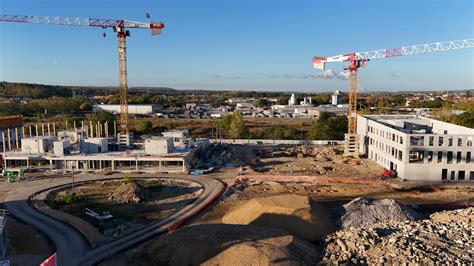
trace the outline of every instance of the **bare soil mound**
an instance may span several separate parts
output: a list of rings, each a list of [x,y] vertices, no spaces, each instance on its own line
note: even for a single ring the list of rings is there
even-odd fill
[[[368,198],[357,198],[342,206],[344,207],[345,213],[341,218],[341,228],[360,227],[367,227],[376,223],[392,221],[411,221],[421,219],[420,215],[410,208],[392,199],[385,199],[379,200]]]
[[[322,206],[306,196],[287,194],[252,199],[243,203],[225,215],[222,219],[223,224],[261,225],[283,229],[291,233],[307,239],[313,240],[320,239],[336,230],[336,227],[328,211]]]
[[[316,249],[311,244],[280,229],[256,226],[227,225],[219,224],[203,224],[185,227],[174,232],[170,235],[152,242],[145,249],[147,258],[155,265],[268,265],[272,264],[281,265],[307,265],[314,264],[318,257]]]
[[[109,200],[116,202],[123,203],[139,203],[145,201],[149,195],[145,188],[133,182],[126,182],[128,183],[123,183],[114,191],[109,195]]]

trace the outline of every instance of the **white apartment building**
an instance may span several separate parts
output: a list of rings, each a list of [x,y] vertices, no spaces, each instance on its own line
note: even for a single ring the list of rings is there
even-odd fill
[[[422,180],[439,181],[443,180],[464,181],[474,181],[474,151],[473,147],[474,133],[473,129],[415,115],[371,115],[363,116],[359,115],[357,121],[357,130],[360,140],[360,152],[380,165],[391,170],[396,170],[400,178],[410,180]]]

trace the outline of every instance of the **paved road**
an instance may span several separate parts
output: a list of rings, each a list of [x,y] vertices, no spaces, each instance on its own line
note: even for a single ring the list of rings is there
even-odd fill
[[[26,223],[31,225],[39,230],[49,237],[54,243],[58,252],[58,265],[92,265],[139,244],[158,235],[166,232],[194,216],[211,203],[222,194],[225,189],[224,185],[220,182],[216,180],[197,176],[179,175],[173,177],[163,177],[165,178],[178,178],[198,183],[203,186],[203,193],[193,202],[164,220],[153,223],[142,229],[112,242],[107,243],[94,249],[91,248],[86,240],[79,231],[69,225],[54,219],[37,211],[28,204],[28,198],[33,194],[45,190],[59,186],[67,185],[71,182],[71,178],[62,178],[15,183],[2,185],[3,189],[9,192],[3,200],[5,207],[9,210],[10,214]],[[118,178],[118,176],[88,176],[86,177],[76,177],[76,182],[98,180],[104,180]],[[155,177],[162,177],[164,176],[149,176],[137,176],[138,178]]]

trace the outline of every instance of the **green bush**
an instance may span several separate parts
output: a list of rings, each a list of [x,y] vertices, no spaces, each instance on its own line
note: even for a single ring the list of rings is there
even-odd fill
[[[75,203],[81,199],[81,196],[77,194],[74,195],[70,193],[66,193],[66,194],[57,196],[59,197],[57,201],[62,204],[68,204]]]

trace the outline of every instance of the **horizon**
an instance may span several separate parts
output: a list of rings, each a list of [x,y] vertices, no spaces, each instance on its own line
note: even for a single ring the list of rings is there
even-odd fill
[[[410,1],[410,9],[405,8],[402,1],[394,1],[389,13],[381,6],[370,0],[348,3],[344,1],[316,2],[303,0],[293,1],[227,1],[205,0],[197,2],[189,1],[136,1],[132,4],[123,1],[121,5],[98,4],[94,1],[70,1],[66,3],[50,0],[39,3],[31,0],[20,0],[13,2],[0,1],[2,13],[24,15],[112,18],[146,21],[145,12],[151,12],[153,21],[162,21],[166,26],[161,35],[150,37],[145,30],[132,30],[132,37],[127,41],[129,87],[168,87],[180,90],[289,92],[316,93],[338,90],[347,91],[348,80],[340,73],[344,64],[327,65],[333,72],[321,72],[313,68],[311,61],[313,56],[326,56],[424,43],[472,38],[474,25],[465,22],[474,16],[474,2],[461,0],[449,2],[437,1]],[[75,86],[118,87],[116,38],[111,30],[61,26],[12,23],[0,23],[0,80],[11,82]],[[474,53],[472,48],[440,53],[369,61],[368,68],[360,71],[360,92],[435,91],[461,91],[474,89]],[[352,12],[369,14],[357,20],[357,28],[348,32],[346,18],[351,18]],[[330,14],[339,13],[336,19]],[[108,36],[102,37],[104,30]]]

